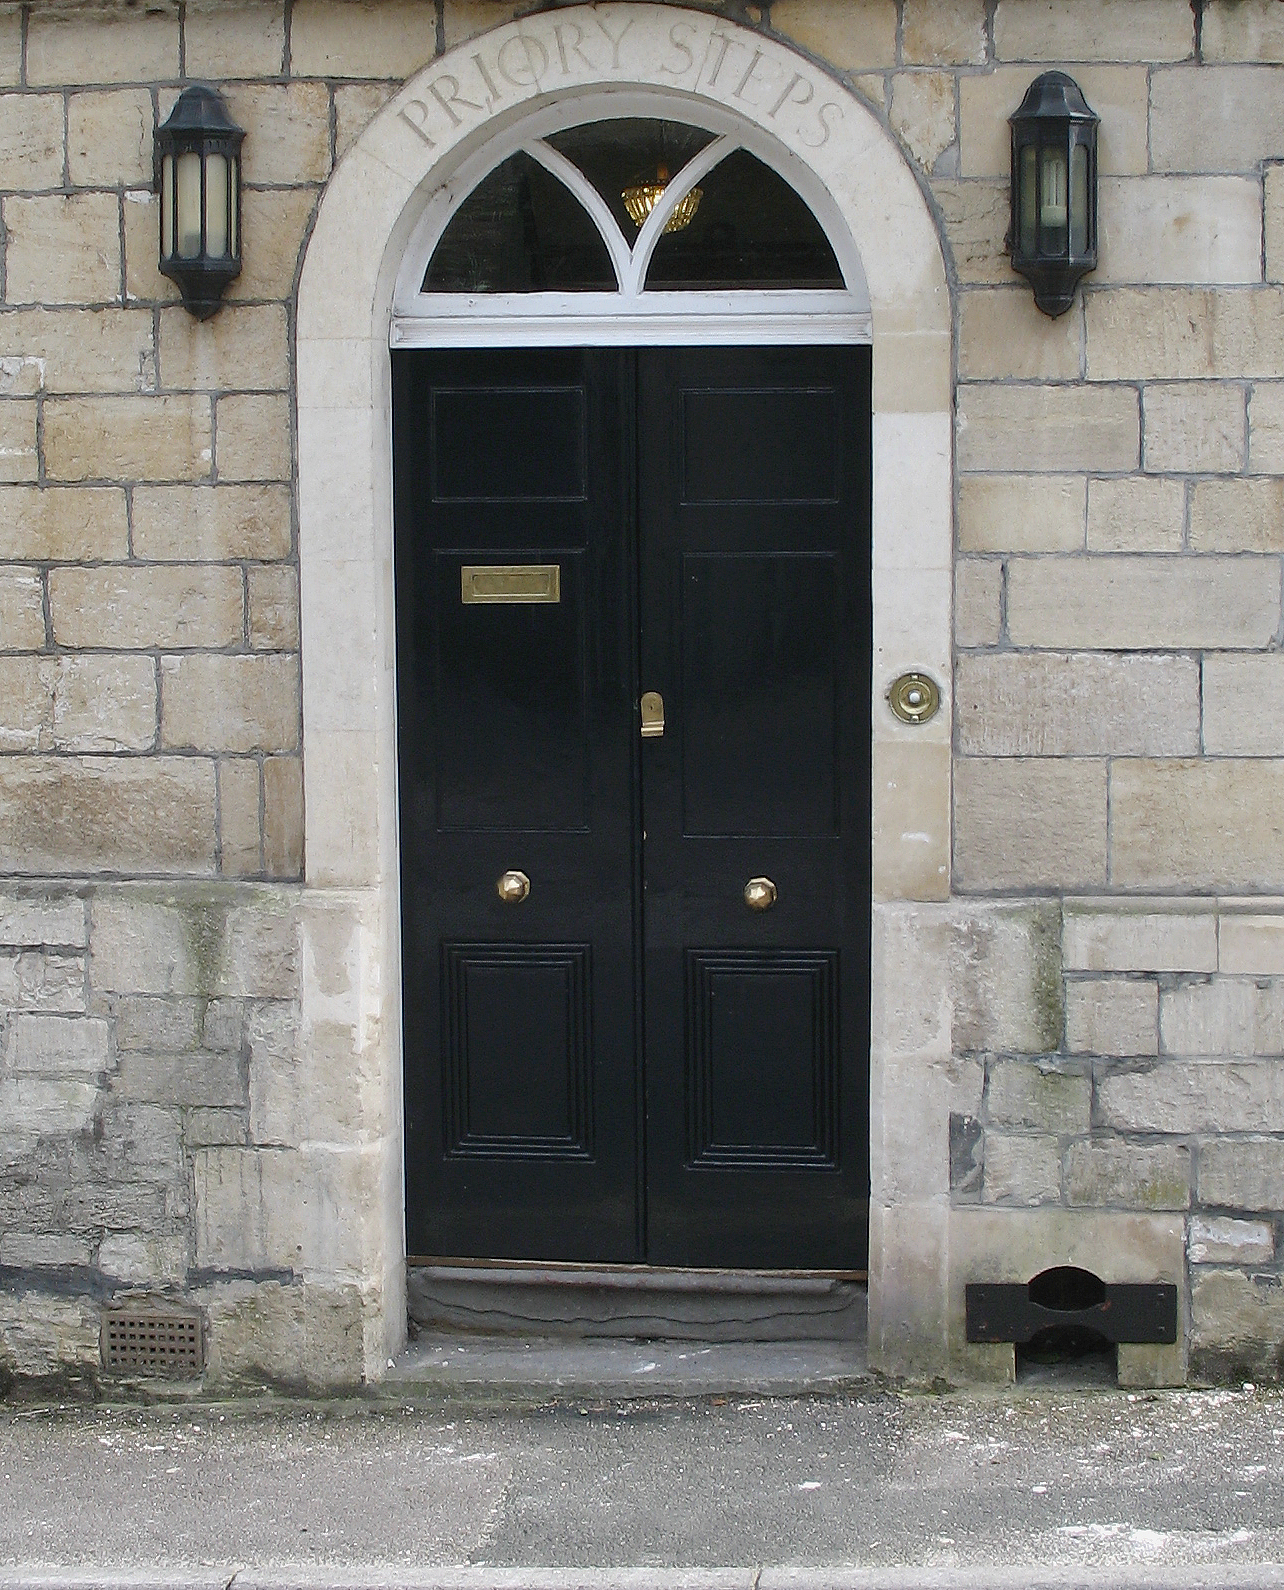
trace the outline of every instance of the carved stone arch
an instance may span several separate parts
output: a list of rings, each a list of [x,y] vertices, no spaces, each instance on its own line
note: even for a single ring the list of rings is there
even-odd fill
[[[361,1078],[361,1101],[378,1098],[382,1125],[358,1128],[361,1141],[382,1154],[381,1254],[371,1260],[385,1348],[404,1334],[404,1252],[398,1118],[401,1081],[389,335],[395,280],[409,237],[430,198],[490,135],[550,100],[614,87],[693,98],[741,118],[805,164],[832,199],[858,249],[869,292],[873,344],[874,852],[874,903],[943,899],[949,895],[952,533],[951,312],[942,245],[920,186],[895,141],[862,101],[789,46],[710,15],[667,5],[626,3],[557,9],[502,26],[447,53],[414,76],[372,121],[339,163],[321,202],[301,275],[297,319],[297,394],[307,879],[309,891],[341,891],[361,910],[375,941],[378,986],[370,992],[370,1051],[377,1074]],[[916,1253],[910,1207],[903,1202],[884,1106],[880,1030],[889,992],[880,986],[876,947],[872,1071],[871,1343],[885,1342],[884,1362],[895,1364],[898,1322],[941,1317],[940,1281]],[[893,718],[883,697],[892,679],[908,669],[926,670],[942,684],[942,708],[932,723],[908,728]],[[896,1277],[922,1280],[926,1295],[910,1297]]]

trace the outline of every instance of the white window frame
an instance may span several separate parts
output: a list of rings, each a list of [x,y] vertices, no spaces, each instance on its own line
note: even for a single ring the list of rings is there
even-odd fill
[[[429,198],[403,256],[396,283],[390,337],[391,347],[869,343],[872,339],[869,293],[858,252],[836,205],[812,172],[772,139],[720,108],[657,94],[610,92],[580,96],[542,109],[492,137],[462,161]],[[677,203],[706,175],[737,147],[745,149],[777,173],[806,203],[831,244],[847,287],[841,290],[644,291],[643,287],[653,251]],[[503,161],[523,150],[565,184],[586,210],[602,236],[620,287],[615,292],[425,293],[421,289],[430,258],[451,219],[475,187]],[[630,247],[602,197],[573,163],[542,141],[551,133],[586,123],[625,118],[670,119],[701,127],[715,136],[671,181]]]

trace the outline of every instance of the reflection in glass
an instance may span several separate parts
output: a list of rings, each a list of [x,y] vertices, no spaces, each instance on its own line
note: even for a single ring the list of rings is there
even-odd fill
[[[704,196],[689,227],[659,237],[645,283],[650,289],[703,290],[722,288],[841,288],[845,285],[833,249],[815,217],[799,195],[779,176],[746,150],[735,150],[701,180]]]
[[[1089,241],[1088,151],[1086,144],[1074,143],[1071,152],[1070,208],[1070,251],[1072,255],[1079,256],[1088,253]]]
[[[626,118],[583,125],[552,134],[545,141],[579,168],[607,205],[626,239],[633,242],[640,224],[633,219],[623,196],[626,190],[663,181],[676,174],[716,136],[704,129],[655,119]]]
[[[568,189],[527,154],[520,151],[502,163],[473,190],[446,228],[428,266],[422,290],[426,292],[458,292],[615,291],[618,285],[605,244],[591,219]]]

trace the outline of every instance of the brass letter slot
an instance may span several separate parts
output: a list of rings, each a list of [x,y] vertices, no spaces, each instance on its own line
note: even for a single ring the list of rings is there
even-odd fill
[[[494,603],[560,603],[560,568],[558,564],[463,566],[461,570],[461,595],[463,604]]]

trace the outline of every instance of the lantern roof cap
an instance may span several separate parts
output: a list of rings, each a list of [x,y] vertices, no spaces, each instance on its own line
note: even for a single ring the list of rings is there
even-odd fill
[[[1099,118],[1088,105],[1080,88],[1068,74],[1060,71],[1050,71],[1042,74],[1031,83],[1019,108],[1009,119],[1011,123],[1048,119],[1056,119],[1095,124],[1099,122]]]
[[[196,83],[185,88],[176,101],[168,117],[159,130],[161,134],[198,133],[240,139],[244,137],[244,132],[231,117],[225,99],[215,88],[203,83]]]

